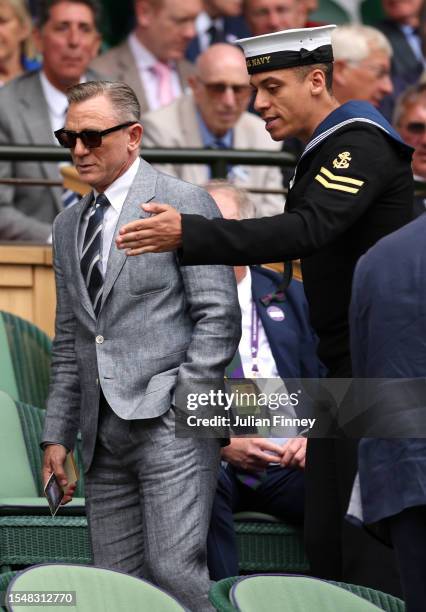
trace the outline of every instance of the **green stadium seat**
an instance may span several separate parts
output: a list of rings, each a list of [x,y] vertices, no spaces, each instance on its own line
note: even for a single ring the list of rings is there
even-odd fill
[[[184,608],[176,599],[159,588],[141,579],[116,571],[85,566],[57,564],[59,565],[41,565],[27,569],[17,574],[9,584],[7,591],[7,597],[22,591],[53,591],[66,593],[75,592],[76,602],[76,609],[80,612],[116,612],[120,611],[133,612],[141,611],[170,612],[185,612]],[[34,610],[34,605],[20,605],[15,607],[12,603],[8,609],[22,612]]]

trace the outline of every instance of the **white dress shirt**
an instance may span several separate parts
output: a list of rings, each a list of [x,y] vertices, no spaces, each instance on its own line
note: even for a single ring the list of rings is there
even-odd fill
[[[68,101],[65,94],[52,85],[42,70],[40,73],[40,77],[43,93],[47,103],[49,116],[53,132],[64,127],[65,121],[65,117],[68,106]]]
[[[242,320],[242,335],[238,349],[240,354],[244,375],[247,378],[253,377],[252,368],[253,364],[251,351],[252,339],[252,309],[253,305],[252,292],[252,281],[250,268],[246,268],[246,275],[238,284],[238,297],[241,310]],[[258,374],[259,378],[279,378],[279,374],[271,350],[270,345],[261,321],[259,316],[258,321],[258,349],[257,360],[259,372]]]
[[[157,110],[160,106],[158,91],[158,83],[157,78],[152,68],[159,61],[139,40],[133,32],[128,39],[128,43],[131,51],[134,57],[145,93],[149,108],[149,110]],[[171,70],[171,85],[173,94],[175,99],[183,93],[175,62],[169,62],[169,66]],[[145,113],[147,109],[143,109]]]
[[[240,354],[243,371],[246,378],[253,378],[252,367],[253,364],[251,351],[252,337],[252,308],[253,304],[252,293],[252,280],[250,268],[246,267],[246,276],[237,284],[239,302],[241,311],[242,321],[242,335],[238,349]],[[257,363],[259,371],[257,375],[259,379],[257,382],[259,388],[262,392],[265,381],[261,379],[275,378],[279,378],[279,373],[263,326],[259,316],[258,323],[259,323],[258,332],[258,346]],[[275,436],[270,438],[274,443],[281,445],[287,441],[289,437],[279,437]],[[282,384],[281,392],[286,392],[285,385]],[[292,416],[294,416],[294,411],[290,410]],[[296,429],[294,435],[298,435]]]
[[[118,177],[104,192],[111,205],[105,210],[101,240],[102,247],[101,248],[102,261],[101,261],[103,276],[105,277],[110,250],[113,245],[113,240],[118,220],[122,210],[123,205],[128,193],[138,171],[140,163],[140,158],[138,157],[122,176]],[[79,230],[79,254],[81,258],[83,244],[91,209],[90,205],[82,219]],[[95,200],[99,194],[95,189],[93,192]]]

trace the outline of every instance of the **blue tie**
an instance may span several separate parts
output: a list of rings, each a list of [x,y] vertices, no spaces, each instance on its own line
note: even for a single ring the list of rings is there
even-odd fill
[[[104,194],[99,194],[96,199],[91,211],[84,239],[82,253],[80,261],[81,271],[91,299],[96,316],[98,316],[101,304],[103,287],[103,277],[101,263],[101,241],[104,213],[106,209],[110,204],[107,198]]]

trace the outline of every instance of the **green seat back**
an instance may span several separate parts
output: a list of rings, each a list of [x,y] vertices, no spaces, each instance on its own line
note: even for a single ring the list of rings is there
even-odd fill
[[[321,580],[300,576],[290,576],[266,575],[243,578],[233,585],[230,592],[230,599],[235,608],[242,612],[313,612],[364,612],[376,612],[381,609],[358,596],[344,589]]]
[[[13,399],[4,392],[0,390],[0,495],[3,497],[35,497],[38,493],[29,461],[16,405]]]
[[[13,365],[9,348],[9,342],[3,318],[0,312],[0,391],[3,391],[14,399],[18,399],[18,392]]]
[[[7,341],[9,356],[13,369],[16,387],[15,392],[8,391],[13,398],[32,405],[45,408],[49,383],[51,352],[51,341],[47,335],[35,325],[13,314],[1,311],[0,316]],[[1,345],[3,355],[4,345]],[[7,357],[1,356],[2,361]],[[0,384],[2,390],[4,385]],[[3,372],[0,377],[3,378]]]
[[[126,574],[109,570],[86,566],[57,564],[53,565],[39,565],[24,571],[16,576],[9,585],[7,594],[19,591],[44,591],[67,592],[72,591],[76,593],[76,608],[67,607],[59,609],[73,609],[79,612],[116,612],[120,611],[133,612],[146,610],[156,612],[184,612],[184,608],[172,597],[149,583]],[[34,612],[34,606],[19,605],[16,609],[13,605],[9,608],[18,612]]]

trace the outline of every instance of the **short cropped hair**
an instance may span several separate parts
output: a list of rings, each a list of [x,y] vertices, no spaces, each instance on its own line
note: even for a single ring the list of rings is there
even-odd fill
[[[390,57],[392,56],[392,47],[382,32],[373,27],[356,24],[340,25],[333,31],[331,36],[334,59],[349,62],[359,62],[365,59],[371,52],[372,48],[383,51]]]
[[[408,107],[420,103],[426,106],[426,81],[409,87],[401,94],[397,100],[394,111],[393,118],[393,126],[399,126],[402,118],[406,112]]]
[[[110,101],[120,120],[124,121],[131,121],[140,122],[141,110],[139,102],[132,88],[123,82],[103,81],[89,81],[74,86],[68,89],[67,94],[68,104],[76,104],[98,96],[105,95]]]
[[[305,79],[307,75],[315,69],[319,69],[323,71],[325,76],[325,82],[326,90],[332,95],[333,75],[333,62],[328,62],[326,63],[316,64],[304,66],[298,66],[294,68],[294,69],[302,82]]]
[[[239,215],[239,219],[245,219],[254,218],[256,214],[255,206],[250,198],[249,193],[244,189],[224,179],[210,180],[203,188],[210,193],[214,191],[227,191],[231,193],[238,207]]]
[[[92,11],[96,28],[100,33],[102,24],[102,6],[99,0],[39,0],[38,5],[36,24],[39,29],[40,29],[49,21],[51,8],[55,5],[63,2],[67,2],[85,5]]]

